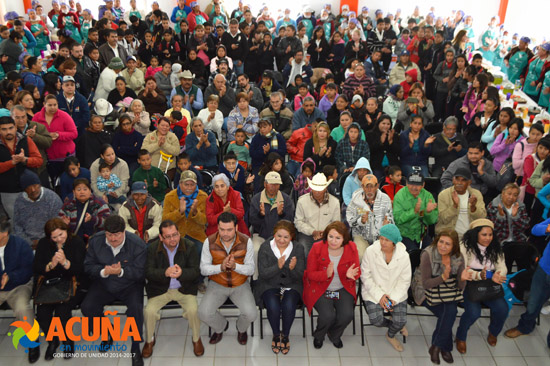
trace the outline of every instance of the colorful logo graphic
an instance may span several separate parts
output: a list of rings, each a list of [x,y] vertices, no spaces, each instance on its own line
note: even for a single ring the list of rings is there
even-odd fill
[[[41,343],[36,341],[40,335],[44,336],[44,333],[40,333],[40,327],[37,321],[35,320],[32,326],[26,321],[27,317],[24,317],[24,321],[16,321],[10,324],[10,325],[18,328],[12,333],[8,333],[7,335],[12,337],[12,344],[17,351],[19,345],[28,348],[24,351],[27,352],[29,348],[37,348]]]

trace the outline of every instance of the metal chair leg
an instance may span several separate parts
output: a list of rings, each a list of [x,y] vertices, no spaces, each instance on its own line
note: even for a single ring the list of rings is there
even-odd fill
[[[259,309],[260,315],[260,338],[263,339],[263,309],[261,308]]]

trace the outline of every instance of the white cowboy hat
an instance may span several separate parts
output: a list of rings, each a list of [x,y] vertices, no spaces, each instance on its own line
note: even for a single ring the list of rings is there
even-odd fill
[[[106,100],[102,98],[99,98],[95,103],[94,109],[97,114],[98,115],[104,117],[110,114],[113,110],[113,106]]]
[[[324,190],[332,183],[333,179],[331,179],[327,181],[326,176],[322,173],[318,173],[312,177],[314,178],[312,179],[307,178],[308,184],[311,189],[315,191],[322,191]]]

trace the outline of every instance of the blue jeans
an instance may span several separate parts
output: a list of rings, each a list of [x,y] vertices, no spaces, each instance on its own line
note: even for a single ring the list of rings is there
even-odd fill
[[[494,337],[498,336],[501,331],[508,316],[509,308],[505,298],[499,298],[491,301],[475,302],[470,302],[465,296],[464,301],[464,312],[462,316],[457,331],[456,336],[457,340],[466,341],[467,333],[469,329],[481,315],[482,304],[483,304],[490,308],[490,318],[489,331]]]
[[[282,336],[288,336],[294,320],[296,311],[297,305],[301,297],[297,291],[292,289],[284,292],[282,300],[280,296],[280,289],[274,288],[265,291],[262,295],[262,300],[267,313],[267,316],[274,335],[281,334],[280,327],[280,321],[282,316]]]
[[[546,274],[540,266],[538,266],[534,274],[532,281],[529,299],[525,313],[522,314],[517,327],[520,332],[524,334],[529,334],[534,330],[537,317],[546,301],[550,298],[550,275]],[[549,334],[549,345],[550,343],[550,332]]]
[[[239,67],[238,65],[237,67],[237,62],[239,62],[239,60],[233,60],[233,65],[234,71],[237,76],[244,73],[244,60]]]
[[[432,306],[427,304],[426,300],[422,305],[429,309],[437,318],[437,323],[432,336],[432,345],[439,347],[442,351],[451,352],[453,348],[452,330],[457,314],[457,302],[447,302]]]
[[[300,173],[300,167],[302,163],[289,159],[289,160],[286,165],[286,168],[289,174],[296,178]]]

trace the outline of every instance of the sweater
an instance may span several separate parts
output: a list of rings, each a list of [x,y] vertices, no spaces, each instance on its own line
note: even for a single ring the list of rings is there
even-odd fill
[[[149,299],[165,294],[169,289],[171,278],[165,275],[166,270],[170,265],[167,249],[160,240],[159,239],[147,246],[147,258],[145,271],[146,285],[146,291]],[[197,296],[200,259],[200,254],[197,248],[193,242],[187,239],[181,237],[174,257],[173,263],[178,265],[182,270],[182,274],[177,279],[181,285],[178,289],[179,293]]]
[[[148,235],[149,241],[156,239],[159,234],[159,229],[162,219],[162,206],[149,194],[140,212],[139,211],[140,217],[143,217],[143,221],[138,222],[138,209],[132,196],[129,197],[119,209],[118,213],[123,219],[126,225],[126,231],[133,233],[138,232],[142,240],[146,231]]]
[[[304,108],[300,108],[300,109],[294,112],[292,120],[292,131],[295,131],[301,128],[307,127],[307,125],[317,121],[317,119],[325,120],[325,114],[320,110],[315,106],[312,113],[308,115],[305,111]]]
[[[32,249],[28,242],[17,236],[13,235],[9,235],[7,243],[4,250],[4,264],[0,270],[0,277],[7,273],[9,279],[4,288],[0,289],[0,293],[3,295],[17,287],[28,283],[31,279],[33,274],[32,266],[34,254]]]
[[[89,168],[96,159],[100,157],[101,149],[104,144],[110,144],[112,140],[112,134],[104,130],[97,132],[86,129],[79,137],[76,141],[76,155],[82,167]]]
[[[65,201],[59,212],[58,216],[63,218],[64,217],[69,218],[69,229],[76,235],[77,235],[83,239],[85,239],[91,236],[95,233],[103,229],[104,221],[110,213],[109,207],[102,199],[98,198],[92,194],[92,195],[88,201],[88,206],[85,213],[89,213],[91,216],[91,220],[87,222],[83,221],[78,232],[75,233],[80,217],[83,213],[85,203],[83,203],[75,199]]]
[[[114,256],[111,248],[106,242],[105,232],[100,232],[92,237],[89,242],[84,264],[85,273],[95,282],[111,294],[115,294],[120,293],[132,286],[140,285],[144,282],[147,254],[147,248],[145,244],[139,237],[134,234],[126,232],[125,237],[124,245],[116,256]],[[110,265],[120,262],[123,272],[122,276],[111,275],[106,278],[101,277],[100,273],[106,265]]]
[[[455,207],[452,197],[453,192],[455,192],[455,187],[450,187],[440,192],[438,196],[438,211],[439,209],[438,219],[435,228],[436,235],[437,234],[446,229],[454,230],[460,213],[460,202],[458,207]],[[469,197],[474,196],[477,200],[475,207],[475,211],[471,212],[469,201],[467,207],[469,223],[477,219],[486,218],[487,214],[483,197],[480,191],[469,186],[467,190]]]
[[[417,242],[421,241],[422,237],[426,230],[425,227],[436,223],[438,216],[438,209],[437,207],[430,212],[426,212],[426,207],[430,199],[432,203],[436,202],[431,193],[423,188],[418,196],[418,197],[414,197],[409,190],[404,188],[398,191],[394,198],[394,220],[400,231],[402,236]],[[422,200],[419,215],[413,211],[419,197]],[[422,217],[420,213],[423,212]]]
[[[286,152],[286,143],[282,135],[272,130],[271,133],[275,135],[278,143],[275,149],[271,144],[271,138],[267,138],[267,137],[258,132],[252,139],[250,146],[250,154],[252,161],[252,171],[257,172],[262,165],[265,159],[270,153],[274,152],[278,154],[284,162],[285,158]],[[267,144],[270,144],[270,148],[266,153],[262,147]]]
[[[130,75],[127,68],[120,72],[120,76],[124,77],[126,81],[127,87],[133,90],[137,95],[143,90],[145,82],[144,79],[144,74],[142,70],[136,68],[132,74]]]
[[[330,259],[328,249],[328,243],[324,241],[320,241],[313,244],[307,258],[307,264],[303,279],[304,286],[303,295],[303,301],[308,310],[311,315],[314,306],[321,296],[323,296],[335,276],[327,277],[327,269]],[[346,275],[348,269],[353,265],[357,268],[360,266],[358,254],[356,246],[354,242],[351,241],[344,245],[344,250],[337,267],[334,269],[338,274],[344,290],[353,296],[355,305],[356,293],[356,281],[361,274],[360,270],[357,278],[353,279],[349,279]],[[353,312],[353,309],[348,310]]]
[[[366,250],[362,260],[361,269],[362,297],[364,301],[369,301],[378,304],[383,296],[387,295],[395,304],[399,304],[407,299],[412,276],[410,259],[405,246],[402,242],[394,243],[395,247],[393,255],[390,262],[386,263],[385,256],[381,249],[380,241],[376,241],[370,246]]]
[[[34,115],[33,121],[43,124],[51,135],[54,132],[58,133],[59,137],[53,141],[51,147],[47,149],[48,159],[50,160],[62,160],[68,156],[75,153],[75,145],[74,141],[78,135],[77,129],[73,120],[70,115],[60,109],[55,113],[50,124],[47,123],[45,113],[45,108],[44,108]]]
[[[272,238],[268,238],[260,247],[258,253],[258,278],[255,282],[253,290],[257,306],[263,306],[262,296],[265,291],[272,289],[289,288],[295,290],[301,295],[303,291],[303,276],[305,269],[305,255],[303,246],[298,241],[292,242],[293,247],[282,268],[279,268],[278,261],[271,247]],[[296,259],[296,264],[292,271],[289,267],[289,263],[294,256]]]
[[[212,132],[208,131],[204,131],[207,135],[210,145],[207,148],[205,144],[201,145],[200,149],[196,147],[199,143],[199,139],[194,132],[187,135],[185,143],[187,153],[193,165],[197,166],[201,166],[207,168],[211,168],[215,169],[218,165],[217,159],[218,155],[218,148],[216,138]]]
[[[497,181],[497,175],[492,163],[488,159],[484,158],[485,164],[483,170],[484,174],[480,176],[477,170],[477,166],[473,166],[469,161],[467,155],[452,162],[444,172],[441,177],[441,183],[443,188],[448,188],[452,186],[452,179],[456,171],[460,168],[465,168],[471,171],[472,175],[472,180],[471,187],[479,190],[482,194],[486,194],[489,188],[493,188],[496,187]]]
[[[88,169],[81,167],[79,174],[75,177],[70,176],[65,172],[62,173],[60,177],[60,195],[63,202],[68,196],[73,194],[73,184],[74,180],[81,178],[85,178],[91,181],[91,177],[90,172]]]
[[[57,217],[63,203],[57,194],[50,189],[42,187],[42,191],[40,196],[36,202],[29,199],[27,193],[23,192],[16,199],[14,205],[14,215],[13,222],[14,234],[22,238],[30,243],[34,240],[38,240],[44,236],[44,225],[49,219]]]
[[[400,157],[401,165],[414,166],[427,166],[432,147],[431,144],[426,147],[425,142],[430,135],[425,129],[421,129],[418,140],[419,149],[418,153],[413,151],[409,144],[409,135],[411,132],[410,128],[401,133],[399,136],[399,140],[401,149]]]
[[[128,184],[130,178],[129,175],[129,170],[128,166],[126,162],[118,158],[117,157],[115,161],[111,167],[111,173],[117,176],[121,182],[121,186],[113,191],[119,196],[126,195],[129,189]],[[104,160],[101,158],[96,159],[90,167],[91,179],[91,183],[93,194],[101,198],[103,194],[98,188],[97,183],[97,179],[99,175],[99,164]]]
[[[182,236],[188,236],[194,239],[202,242],[206,239],[205,228],[207,222],[206,215],[206,204],[207,194],[200,189],[196,198],[197,202],[195,215],[190,214],[187,218],[184,211],[182,215],[179,210],[179,200],[177,189],[174,189],[165,196],[162,218],[164,220],[172,220],[178,228],[178,230]]]
[[[247,168],[251,163],[251,158],[249,150],[250,149],[249,144],[245,141],[243,145],[238,145],[235,141],[231,141],[227,149],[227,153],[231,151],[235,153],[240,164],[244,163],[244,167]]]
[[[132,132],[128,133],[123,132],[119,131],[115,133],[112,139],[112,146],[115,152],[116,156],[130,164],[131,164],[137,161],[138,153],[142,146],[144,136],[136,130],[132,130]]]
[[[528,156],[530,156],[534,153],[536,153],[536,149],[537,143],[528,143],[526,138],[515,145],[513,150],[512,157],[512,163],[516,176],[524,176],[524,171],[523,167],[526,160]]]
[[[365,102],[369,97],[376,97],[376,88],[372,78],[365,75],[362,79],[357,79],[354,74],[346,79],[343,88],[343,93],[347,96],[350,101],[353,97],[356,94],[360,95]],[[363,86],[363,93],[361,94],[355,93],[355,89],[359,87],[359,86]]]
[[[505,133],[501,133],[496,139],[490,151],[491,154],[494,158],[493,163],[493,167],[498,172],[504,163],[512,154],[516,145],[525,139],[525,137],[521,136],[510,144],[506,144],[507,136]]]
[[[180,152],[180,145],[177,137],[172,131],[167,133],[165,143],[161,146],[158,145],[158,135],[157,131],[151,131],[144,139],[142,145],[142,149],[148,150],[152,158],[152,166],[159,167],[163,171],[172,169],[176,167],[176,157]],[[171,162],[168,162],[161,157],[161,151],[166,154],[172,155]]]
[[[528,239],[526,233],[530,225],[530,217],[527,212],[525,204],[518,200],[519,207],[516,216],[512,216],[505,208],[504,204],[502,202],[502,195],[499,195],[490,202],[487,208],[487,218],[493,222],[495,227],[494,232],[499,242],[502,244],[506,241],[511,233],[512,242],[527,242]],[[504,216],[501,216],[498,209],[499,204],[503,207]]]
[[[224,208],[228,201],[230,203],[231,211],[237,218],[237,231],[248,236],[251,236],[244,220],[245,211],[243,205],[243,201],[239,192],[230,187],[227,194],[227,199],[224,203],[221,198],[214,192],[209,195],[206,201],[206,212],[207,222],[206,235],[208,236],[217,232],[218,230],[218,224],[217,220],[220,214],[224,212]]]
[[[132,176],[132,182],[136,182],[141,181],[146,183],[149,194],[159,202],[165,201],[164,200],[165,195],[168,188],[164,174],[159,168],[152,166],[147,171],[141,167],[135,170]],[[158,183],[157,187],[154,186],[155,178]]]
[[[254,195],[250,203],[249,222],[254,229],[254,232],[258,233],[263,239],[267,239],[273,235],[273,229],[276,223],[281,220],[288,220],[292,222],[294,221],[295,207],[293,200],[284,192],[279,191],[277,195],[276,201],[271,207],[269,204],[264,190]],[[283,202],[284,208],[282,215],[278,215],[277,208],[277,202]],[[265,211],[265,216],[260,215],[260,205],[264,205]]]

